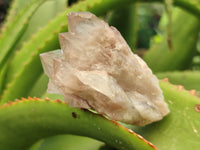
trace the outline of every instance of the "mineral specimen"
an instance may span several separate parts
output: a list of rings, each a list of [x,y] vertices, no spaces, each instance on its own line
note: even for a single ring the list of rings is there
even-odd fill
[[[72,107],[77,107],[81,108],[92,109],[99,113],[106,115],[111,119],[120,121],[126,123],[142,126],[161,119],[170,112],[164,100],[157,78],[152,73],[144,61],[136,55],[134,55],[129,47],[118,31],[113,27],[109,27],[109,25],[92,14],[88,12],[72,12],[67,14],[68,20],[68,28],[69,32],[59,34],[59,39],[61,47],[61,50],[44,53],[40,55],[45,73],[47,74],[50,79],[48,87],[48,92],[53,93],[58,93],[63,95],[65,101]]]

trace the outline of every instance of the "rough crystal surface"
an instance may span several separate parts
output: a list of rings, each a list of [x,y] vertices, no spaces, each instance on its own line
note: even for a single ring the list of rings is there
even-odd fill
[[[61,50],[51,51],[40,55],[45,73],[47,74],[50,79],[48,88],[48,92],[53,93],[58,93],[63,95],[65,101],[72,107],[89,108],[93,109],[99,113],[104,114],[114,120],[117,120],[126,123],[142,126],[161,119],[170,112],[164,100],[158,81],[146,64],[142,59],[132,53],[131,50],[119,32],[113,27],[109,27],[109,25],[92,14],[88,12],[72,12],[68,14],[68,26],[69,32],[59,34],[59,39],[61,47]]]

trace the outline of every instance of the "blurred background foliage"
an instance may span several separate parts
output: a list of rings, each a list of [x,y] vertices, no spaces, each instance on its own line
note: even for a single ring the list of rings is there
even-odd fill
[[[137,2],[133,3],[128,2],[114,2],[113,0],[101,3],[101,7],[94,7],[95,9],[86,9],[80,3],[83,1],[73,0],[49,0],[45,1],[40,4],[33,0],[0,0],[0,26],[1,30],[0,35],[0,42],[6,35],[7,30],[12,31],[7,38],[8,43],[13,40],[10,48],[3,59],[3,49],[0,49],[0,55],[2,55],[2,59],[0,59],[0,95],[3,103],[18,98],[30,96],[43,98],[48,97],[52,99],[63,99],[60,95],[46,93],[48,78],[42,71],[42,67],[39,61],[39,53],[60,48],[57,38],[58,32],[67,32],[66,13],[63,15],[66,10],[83,10],[92,11],[106,21],[111,25],[116,27],[121,33],[133,51],[145,60],[148,65],[160,80],[161,79],[168,77],[170,82],[174,84],[182,85],[188,90],[196,90],[196,94],[200,95],[200,20],[200,0],[187,1],[167,0],[159,1],[163,3],[158,3],[151,0],[152,3]],[[85,150],[108,149],[113,149],[101,142],[89,138],[71,135],[60,135],[39,140],[30,150],[60,150],[67,149],[74,150],[78,149]],[[161,150],[170,149],[164,145]],[[177,145],[177,150],[181,150],[183,147]],[[27,13],[26,7],[33,13]],[[138,132],[144,135],[143,131],[139,129]],[[1,43],[0,48],[4,48],[3,43]],[[32,5],[38,5],[34,9]],[[13,37],[19,32],[19,36]],[[196,143],[196,148],[200,145]],[[144,131],[149,129],[147,126]],[[173,2],[172,5],[167,3]],[[182,145],[185,142],[181,141]]]

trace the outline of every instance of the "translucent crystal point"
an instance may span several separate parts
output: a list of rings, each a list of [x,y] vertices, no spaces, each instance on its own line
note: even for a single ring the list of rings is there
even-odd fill
[[[157,78],[152,73],[152,72],[141,58],[134,54],[133,54],[131,50],[116,28],[112,27],[89,12],[72,12],[68,14],[69,33],[59,33],[59,39],[62,50],[58,50],[41,54],[41,58],[44,70],[50,79],[48,88],[48,92],[62,94],[65,100],[71,107],[88,108],[94,109],[96,111],[107,116],[111,119],[120,121],[126,123],[137,125],[145,125],[160,120],[169,113],[168,107],[164,100]]]

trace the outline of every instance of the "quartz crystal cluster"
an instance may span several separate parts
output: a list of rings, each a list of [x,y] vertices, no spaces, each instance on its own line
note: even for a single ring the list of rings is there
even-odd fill
[[[107,116],[111,119],[131,124],[142,126],[161,119],[170,112],[164,100],[157,78],[152,73],[144,61],[136,55],[135,56],[121,35],[116,28],[112,27],[89,12],[72,12],[67,14],[68,20],[68,28],[69,32],[59,34],[59,39],[61,47],[61,50],[51,51],[40,55],[44,70],[50,79],[48,87],[48,92],[62,94],[65,101],[72,107],[77,107],[81,108],[92,109],[99,113]]]

